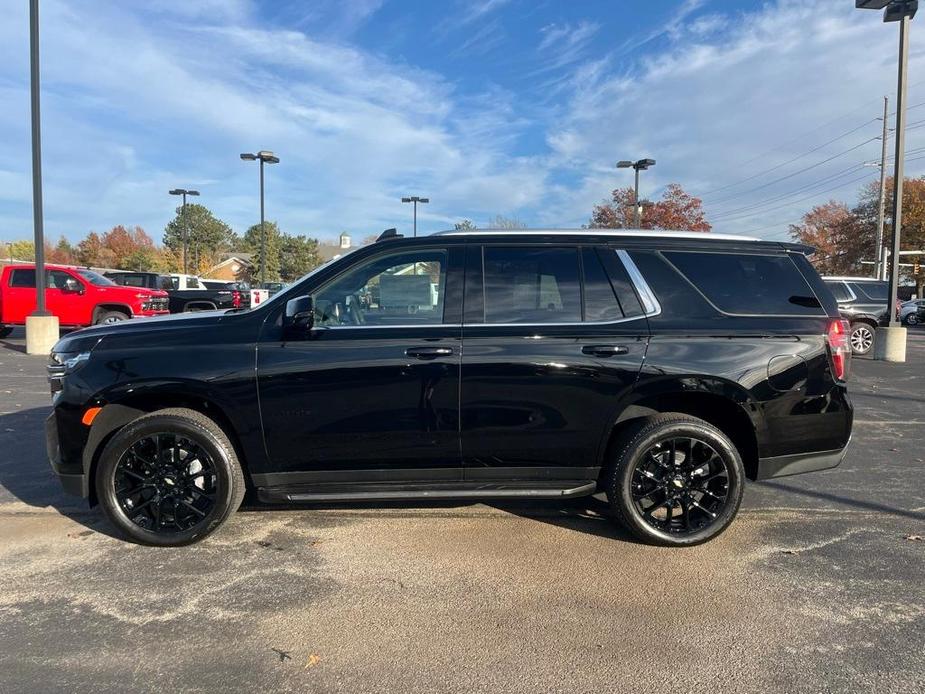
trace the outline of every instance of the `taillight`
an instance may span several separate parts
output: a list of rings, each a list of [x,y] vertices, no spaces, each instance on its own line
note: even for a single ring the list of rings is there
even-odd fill
[[[241,292],[235,289],[232,293],[232,308],[240,308],[241,304]]]
[[[830,323],[827,335],[827,341],[830,348],[834,376],[837,380],[846,381],[848,377],[850,363],[851,351],[848,337],[850,329],[848,321],[844,320],[834,320]]]

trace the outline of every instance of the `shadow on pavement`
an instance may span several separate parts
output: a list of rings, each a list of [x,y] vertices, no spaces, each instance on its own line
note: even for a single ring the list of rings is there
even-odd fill
[[[832,502],[887,514],[909,518],[914,520],[925,521],[925,513],[921,513],[904,509],[900,509],[876,502],[859,500],[824,492],[804,489],[780,482],[762,482],[758,484],[786,492],[820,499]]]
[[[50,407],[39,407],[0,415],[0,502],[16,500],[35,508],[50,508],[92,530],[115,536],[99,512],[90,508],[87,501],[64,493],[46,458],[44,435],[44,422],[50,411]]]
[[[24,354],[26,353],[26,348],[24,344],[20,344],[7,340],[0,340],[0,347],[6,349]]]

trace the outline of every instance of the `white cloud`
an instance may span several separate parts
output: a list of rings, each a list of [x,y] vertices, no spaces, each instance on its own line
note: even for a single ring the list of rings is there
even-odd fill
[[[643,193],[653,195],[668,182],[679,181],[694,195],[725,186],[787,160],[866,121],[872,121],[855,133],[769,176],[704,197],[707,214],[716,217],[716,231],[759,229],[761,234],[781,237],[789,220],[798,217],[814,202],[833,196],[853,200],[860,181],[830,192],[828,188],[853,180],[850,175],[811,189],[806,201],[800,190],[853,164],[879,156],[879,143],[875,141],[829,163],[758,191],[748,192],[752,187],[834,155],[879,133],[878,115],[883,94],[894,94],[897,25],[883,25],[873,13],[858,12],[838,0],[801,1],[783,0],[751,14],[737,15],[734,21],[710,20],[714,30],[726,26],[719,34],[676,27],[678,36],[670,49],[644,59],[632,69],[596,62],[574,73],[570,104],[547,134],[551,168],[570,173],[579,181],[554,197],[544,213],[552,221],[576,223],[586,220],[591,206],[608,196],[610,188],[632,184],[631,176],[611,168],[617,159],[650,156],[659,163],[643,175]],[[909,104],[922,101],[923,90],[913,83]],[[921,53],[913,53],[910,74],[925,64]],[[908,148],[917,146],[925,131],[910,132]],[[787,142],[828,121],[832,123],[806,137]],[[749,205],[747,212],[729,214]],[[909,173],[922,170],[914,163]]]
[[[458,96],[441,76],[295,31],[263,28],[238,23],[239,14],[220,15],[210,23],[154,22],[108,4],[48,2],[43,7],[43,50],[46,218],[49,237],[64,233],[75,237],[117,223],[143,224],[156,238],[175,207],[166,190],[179,185],[200,187],[203,202],[241,231],[256,218],[256,169],[238,160],[238,152],[264,148],[276,150],[282,163],[267,170],[267,210],[287,231],[330,236],[345,228],[361,236],[405,221],[408,215],[397,199],[411,190],[434,199],[423,219],[452,220],[463,206],[474,213],[506,212],[539,201],[545,172],[523,158],[509,155],[505,144],[522,121],[511,109],[511,98],[497,87],[487,87],[483,98]],[[20,151],[0,153],[0,170],[28,181],[28,83],[23,79],[6,91],[13,107],[0,114],[5,136],[15,134]],[[11,58],[4,64],[28,68],[17,56],[28,55],[26,26],[13,24],[0,29],[0,59]],[[28,208],[8,204],[0,216],[3,237],[23,237],[31,230]]]

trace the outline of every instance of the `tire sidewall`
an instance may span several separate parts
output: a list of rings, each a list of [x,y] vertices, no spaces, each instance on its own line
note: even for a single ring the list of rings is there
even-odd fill
[[[736,448],[724,434],[706,423],[700,424],[693,421],[675,421],[663,423],[633,440],[632,450],[625,452],[624,459],[618,462],[617,474],[614,478],[615,488],[608,490],[610,498],[619,503],[622,509],[621,515],[638,537],[657,544],[675,546],[691,546],[703,543],[721,534],[736,516],[743,496],[745,476],[741,458]],[[700,440],[710,445],[726,462],[729,478],[728,501],[718,517],[707,528],[689,535],[679,536],[661,531],[645,522],[632,497],[632,474],[641,457],[653,446],[661,440],[675,437],[688,437]]]
[[[851,327],[851,331],[849,335],[849,343],[854,354],[863,355],[870,353],[873,348],[875,339],[875,328],[865,323],[857,323]],[[870,346],[865,350],[857,350],[854,346],[854,342],[852,338],[855,332],[864,329],[870,332],[871,338]]]
[[[212,432],[194,421],[172,415],[155,415],[141,418],[127,425],[113,437],[102,452],[97,468],[95,478],[97,497],[106,515],[121,533],[133,541],[154,546],[178,546],[196,542],[212,532],[234,511],[233,504],[234,495],[232,466],[236,464],[230,460],[223,441]],[[157,533],[143,528],[132,522],[122,509],[116,497],[114,481],[116,469],[121,456],[139,439],[155,433],[176,433],[191,438],[207,452],[212,459],[216,473],[216,496],[214,505],[207,518],[186,531],[173,533]]]

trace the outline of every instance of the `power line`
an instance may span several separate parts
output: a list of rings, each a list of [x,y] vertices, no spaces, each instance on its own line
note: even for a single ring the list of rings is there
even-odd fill
[[[730,188],[735,187],[741,184],[759,177],[788,165],[857,131],[878,120],[875,118],[845,132],[830,140],[800,154],[786,161],[747,177],[738,181],[707,192],[700,196],[702,199],[714,193]],[[720,202],[723,200],[717,200],[716,202]]]

